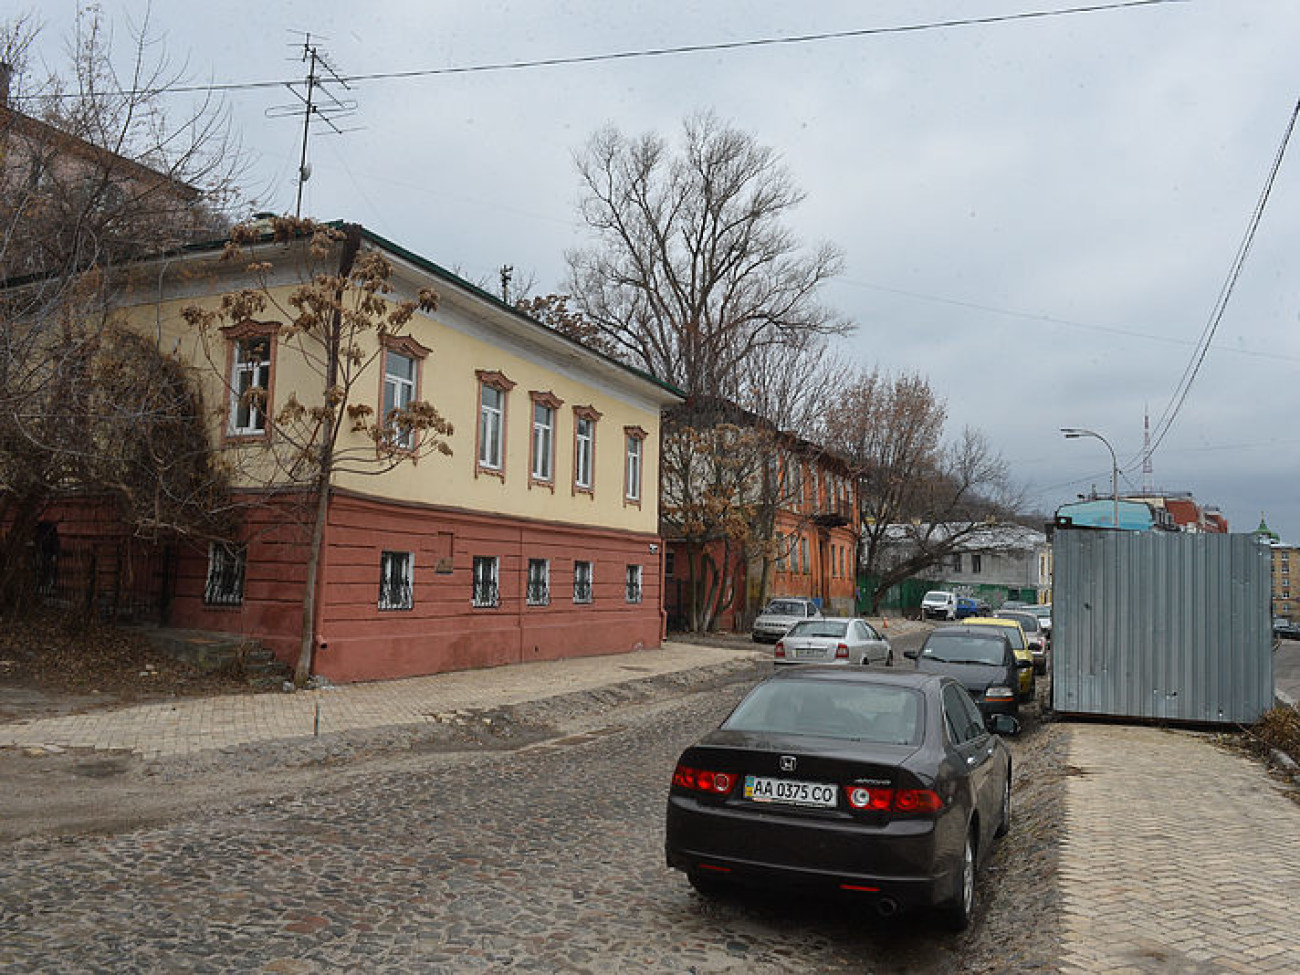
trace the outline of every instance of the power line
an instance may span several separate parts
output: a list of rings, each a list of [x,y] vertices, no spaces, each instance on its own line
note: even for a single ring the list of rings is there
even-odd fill
[[[744,40],[562,57],[342,76],[338,80],[344,83],[407,79],[519,70],[715,52],[785,45],[807,44],[828,41],[1025,21],[1191,2],[1187,0],[1118,0],[1113,2],[972,18],[961,18],[875,28],[866,28]],[[136,89],[100,93],[121,96],[149,96],[167,93],[215,93],[277,88],[297,83],[296,79]],[[37,100],[43,97],[78,98],[79,94],[13,96],[13,101]]]
[[[1257,232],[1300,113],[1300,101],[1296,101],[1264,186],[1250,219],[1246,232],[1238,248],[1231,267],[1193,354],[1169,402],[1157,423],[1158,432],[1148,451],[1138,455],[1144,460],[1158,448],[1172,427],[1200,370],[1243,269]]]

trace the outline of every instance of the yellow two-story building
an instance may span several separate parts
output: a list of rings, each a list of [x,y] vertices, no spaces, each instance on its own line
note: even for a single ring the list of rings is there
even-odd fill
[[[293,296],[304,282],[294,254],[306,241],[258,245],[253,271],[247,259],[222,260],[222,242],[134,265],[116,301],[133,327],[191,365],[212,419],[214,443],[228,456],[246,507],[236,541],[179,544],[167,612],[171,625],[246,634],[292,665],[309,627],[316,673],[335,681],[366,680],[657,646],[663,633],[661,547],[657,524],[660,410],[681,400],[676,390],[576,343],[437,265],[362,228],[353,227],[353,256],[342,258],[348,243],[336,239],[325,262],[378,252],[393,268],[385,300],[393,304],[436,291],[436,308],[417,312],[401,330],[363,335],[344,353],[357,371],[350,379],[349,404],[369,407],[379,418],[412,402],[429,401],[453,429],[443,437],[451,453],[421,453],[411,431],[394,430],[400,448],[383,463],[340,463],[331,483],[311,620],[303,612],[314,505],[312,487],[287,477],[283,456],[274,463],[279,417],[323,403],[319,353],[293,323]],[[218,310],[224,296],[253,286],[252,273],[265,277],[257,287],[267,300],[260,312],[207,329],[196,326],[194,309]],[[345,427],[337,452],[362,460],[375,443]]]

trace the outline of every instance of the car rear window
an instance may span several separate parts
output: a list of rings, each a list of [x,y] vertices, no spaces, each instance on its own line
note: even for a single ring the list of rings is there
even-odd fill
[[[914,744],[919,743],[921,731],[922,697],[918,691],[909,688],[851,681],[840,682],[805,680],[771,680],[759,685],[739,704],[721,727],[728,730],[790,734],[894,744]]]
[[[971,634],[958,634],[948,635],[934,634],[926,642],[921,653],[922,657],[936,661],[957,664],[978,664],[1001,665],[1005,663],[1005,654],[1006,644],[1002,639],[994,637],[983,637]]]
[[[1040,627],[1039,618],[1032,613],[1024,612],[1000,612],[996,615],[1000,618],[1016,621],[1028,632],[1037,632]]]
[[[848,623],[841,621],[810,620],[797,623],[786,633],[787,638],[793,636],[839,638],[844,638]]]

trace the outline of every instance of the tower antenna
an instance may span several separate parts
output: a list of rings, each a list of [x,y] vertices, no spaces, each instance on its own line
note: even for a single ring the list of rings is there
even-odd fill
[[[311,33],[304,33],[300,59],[308,64],[307,75],[303,82],[286,83],[286,87],[300,100],[300,105],[275,106],[267,110],[266,115],[271,118],[302,116],[303,121],[296,193],[295,216],[300,218],[304,185],[311,175],[312,169],[307,155],[313,117],[324,123],[337,135],[350,130],[340,129],[334,120],[355,114],[357,102],[340,100],[328,86],[337,85],[350,90],[347,84],[329,63],[325,55],[313,41]]]

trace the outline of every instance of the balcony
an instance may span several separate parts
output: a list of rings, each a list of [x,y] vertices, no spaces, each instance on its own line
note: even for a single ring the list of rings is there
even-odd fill
[[[852,503],[848,500],[831,501],[821,503],[812,517],[812,521],[819,526],[830,528],[852,524],[854,512]]]

